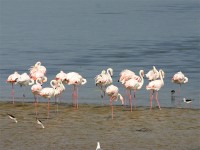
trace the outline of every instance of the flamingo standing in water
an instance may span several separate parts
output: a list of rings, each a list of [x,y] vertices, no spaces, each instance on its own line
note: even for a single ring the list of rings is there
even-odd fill
[[[15,71],[13,74],[9,75],[9,77],[7,79],[7,83],[11,83],[12,85],[11,96],[12,94],[13,103],[13,105],[15,101],[14,98],[14,83],[15,85],[18,78],[19,78],[20,74],[17,74],[19,73]]]
[[[163,79],[164,75],[164,71],[160,69],[159,71],[159,75],[160,79],[154,80],[150,82],[149,83],[146,87],[147,90],[155,90],[156,92],[156,101],[160,110],[161,110],[160,104],[158,98],[158,92],[161,88],[162,87],[164,86],[164,80]],[[153,93],[151,97],[150,95],[150,105],[151,105],[150,109],[152,109],[152,107]]]
[[[38,109],[37,111],[38,101],[38,94],[39,96],[41,89],[42,91],[42,83],[43,83],[41,78],[39,78],[36,80],[36,84],[34,84],[31,88],[32,93],[34,94],[35,104],[35,111],[37,117]]]
[[[96,86],[99,86],[101,91],[101,98],[103,99],[105,96],[105,90],[108,85],[112,84],[113,80],[112,82],[113,70],[112,68],[108,68],[105,72],[105,70],[102,70],[101,74],[100,74],[95,77],[95,82]]]
[[[26,73],[24,73],[20,75],[17,80],[16,83],[20,85],[21,87],[26,86],[33,85],[34,84],[34,80],[30,78],[28,74]],[[25,95],[23,92],[23,100],[24,102]]]
[[[73,85],[73,90],[72,94],[73,104],[76,109],[78,109],[78,86],[83,85],[87,83],[87,80],[80,75],[79,73],[75,72],[70,72],[66,74],[64,79],[62,80],[69,85]]]
[[[128,90],[130,90],[129,99],[131,107],[131,113],[132,111],[132,101],[131,90],[134,90],[134,97],[135,109],[136,107],[136,90],[140,90],[142,88],[144,81],[143,76],[144,78],[144,70],[140,70],[139,72],[140,78],[141,81],[139,81],[135,79],[131,78],[133,79],[130,79],[124,83],[125,88]]]
[[[172,83],[175,83],[180,85],[178,93],[179,97],[179,105],[180,103],[180,96],[181,84],[184,84],[188,82],[188,78],[186,77],[185,76],[181,71],[179,72],[178,72],[174,75],[172,79]]]
[[[149,71],[146,75],[146,79],[147,77],[149,81],[151,81],[155,80],[159,78],[159,71],[155,68],[157,67],[153,66],[153,69]],[[150,98],[154,93],[156,91],[152,90],[150,92]]]
[[[110,97],[110,104],[112,111],[112,120],[113,118],[113,114],[114,108],[112,103],[114,102],[112,101],[117,101],[119,97],[122,103],[123,106],[124,104],[124,99],[120,93],[119,95],[119,91],[118,87],[114,86],[115,85],[111,85],[107,87],[106,90],[107,95]]]
[[[45,98],[48,98],[48,117],[49,119],[49,115],[50,103],[50,99],[55,96],[55,93],[59,91],[56,90],[56,86],[54,86],[58,83],[57,82],[56,80],[51,80],[50,84],[51,86],[52,87],[47,87],[42,89],[39,93],[39,95]]]

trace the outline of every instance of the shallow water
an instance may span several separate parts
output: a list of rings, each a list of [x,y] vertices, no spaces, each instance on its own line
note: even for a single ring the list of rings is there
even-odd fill
[[[83,149],[94,150],[96,147],[96,142],[99,141],[103,150],[109,150],[145,149],[179,149],[184,150],[189,149],[196,150],[200,148],[199,141],[200,119],[199,121],[200,109],[190,109],[164,108],[160,111],[158,108],[154,107],[152,111],[145,107],[140,107],[130,113],[129,109],[121,106],[114,106],[114,119],[111,118],[111,110],[109,106],[81,104],[78,110],[75,110],[70,104],[58,104],[58,112],[56,112],[56,104],[51,104],[50,118],[46,120],[47,114],[47,107],[46,103],[39,103],[39,112],[38,117],[44,124],[45,128],[43,129],[36,123],[34,111],[34,103],[16,103],[15,105],[5,102],[0,104],[0,126],[1,130],[0,139],[0,150],[9,149],[28,149],[35,150],[42,149],[46,150],[53,149],[68,149],[72,150],[76,149],[79,150]],[[18,123],[13,122],[7,115],[7,113],[14,115],[17,119]]]
[[[174,106],[173,102],[169,101],[171,97],[170,92],[173,88],[177,94],[179,85],[171,83],[171,79],[175,73],[181,70],[189,79],[189,82],[181,87],[181,98],[185,97],[194,99],[193,103],[193,107],[200,108],[200,100],[199,55],[199,37],[200,33],[199,26],[199,0],[172,0],[162,1],[152,0],[151,3],[146,0],[128,0],[124,1],[120,0],[103,0],[99,1],[87,0],[82,1],[78,0],[59,0],[55,1],[41,0],[0,0],[1,5],[0,14],[1,19],[0,54],[0,100],[11,101],[10,93],[11,85],[5,83],[8,76],[16,70],[20,73],[27,72],[29,67],[33,65],[39,60],[47,69],[47,76],[49,81],[61,70],[66,72],[75,71],[83,75],[88,81],[86,85],[80,88],[79,93],[79,103],[101,103],[100,94],[99,90],[94,84],[94,77],[104,69],[111,67],[114,69],[113,83],[119,87],[122,94],[125,92],[118,81],[120,71],[127,68],[133,70],[137,75],[140,69],[144,69],[145,73],[155,65],[158,69],[162,68],[166,74],[164,87],[160,90],[159,95],[161,106],[168,107]],[[149,101],[149,93],[145,88],[149,81],[145,80],[143,88],[137,92],[138,106],[146,106]],[[15,85],[15,95],[18,100],[22,99],[23,89]],[[26,101],[33,101],[33,97],[29,87],[24,89],[26,97]],[[67,86],[63,97],[67,98],[71,97],[71,87]],[[49,86],[49,82],[43,85]],[[44,99],[39,99],[44,102]]]

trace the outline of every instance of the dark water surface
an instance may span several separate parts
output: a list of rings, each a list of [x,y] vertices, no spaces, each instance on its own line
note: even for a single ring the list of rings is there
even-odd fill
[[[18,71],[19,73],[28,72],[28,68],[40,60],[47,69],[47,76],[49,81],[61,70],[66,72],[75,71],[83,75],[88,81],[86,85],[80,88],[79,93],[79,103],[101,103],[99,90],[94,83],[94,77],[103,70],[111,66],[114,70],[113,84],[118,85],[122,94],[124,90],[121,85],[117,82],[120,71],[127,68],[132,70],[138,74],[139,70],[142,69],[146,72],[150,70],[153,65],[164,70],[166,74],[164,87],[160,90],[159,95],[161,106],[172,106],[170,91],[173,89],[177,91],[179,86],[175,84],[171,83],[171,78],[176,72],[181,71],[189,78],[189,82],[182,86],[181,97],[194,98],[193,107],[200,108],[200,63],[199,59],[200,37],[199,21],[200,5],[198,0],[167,0],[165,1],[153,0],[63,0],[0,0],[0,86],[0,95],[1,101],[10,100],[10,92],[11,86],[5,82],[9,74]],[[149,103],[149,92],[145,88],[149,81],[145,80],[143,88],[137,92],[138,105],[145,106]],[[16,94],[15,95],[18,99],[22,98],[23,89],[15,85]],[[25,90],[27,101],[32,101],[33,97],[29,86]],[[63,97],[69,99],[71,96],[71,87],[67,87]],[[43,86],[50,86],[48,82]],[[41,101],[46,101],[42,98]]]

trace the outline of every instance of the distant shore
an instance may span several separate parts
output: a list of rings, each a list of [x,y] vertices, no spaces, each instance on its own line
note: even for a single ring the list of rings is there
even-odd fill
[[[200,132],[200,109],[180,108],[163,108],[160,110],[155,106],[150,112],[149,107],[139,107],[131,112],[130,113],[129,108],[121,106],[114,106],[114,119],[111,118],[111,110],[110,105],[80,104],[78,110],[74,109],[72,105],[66,103],[57,105],[52,102],[50,106],[50,118],[47,120],[47,103],[39,103],[38,108],[39,113],[37,117],[41,120],[45,127],[43,130],[36,122],[34,103],[28,102],[29,103],[16,102],[14,105],[10,102],[0,102],[0,122],[1,132],[0,149],[36,149],[68,149],[72,150],[83,149],[94,150],[96,147],[96,142],[99,141],[103,150],[107,150],[148,149],[158,149],[195,150],[200,149],[199,139],[200,137],[199,130]],[[12,114],[17,118],[18,123],[13,122],[6,114]]]

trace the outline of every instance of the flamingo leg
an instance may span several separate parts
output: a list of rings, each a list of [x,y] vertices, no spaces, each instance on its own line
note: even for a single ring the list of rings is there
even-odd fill
[[[15,91],[14,90],[14,83],[12,83],[12,87],[11,94],[12,95],[13,105],[15,103],[14,96]]]
[[[113,113],[114,109],[112,103],[112,98],[110,96],[110,103],[112,114],[111,112],[112,118],[113,120]]]
[[[35,102],[35,114],[37,117],[38,112],[37,108],[38,98],[35,94],[34,96]]]
[[[180,101],[181,97],[180,94],[181,88],[181,84],[180,84],[178,92],[178,97],[179,95],[178,102],[178,106],[181,107],[181,99]]]
[[[76,107],[78,110],[78,87],[76,85]]]
[[[72,101],[74,108],[75,106],[75,84],[73,87],[72,97]]]
[[[154,94],[154,90],[151,90],[150,93],[150,110],[152,110],[152,103]]]
[[[132,96],[131,91],[130,89],[129,100],[130,106],[130,110],[132,113]]]
[[[46,118],[49,118],[49,114],[50,106],[50,97],[48,100],[48,117]]]
[[[158,91],[156,91],[156,100],[159,108],[161,111],[161,109],[158,98]]]
[[[134,90],[134,106],[136,110],[136,90]]]

